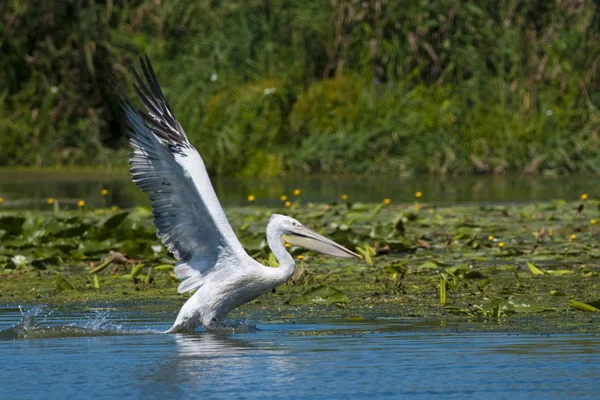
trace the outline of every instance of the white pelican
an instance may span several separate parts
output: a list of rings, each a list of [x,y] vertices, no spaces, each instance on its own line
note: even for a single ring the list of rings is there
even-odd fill
[[[328,255],[350,258],[360,256],[327,238],[305,227],[295,219],[282,215],[272,214],[266,229],[268,245],[280,264],[278,268],[265,267],[248,255],[237,238],[218,200],[200,155],[190,142],[163,95],[147,55],[140,60],[144,81],[134,68],[134,75],[137,82],[134,88],[146,111],[136,109],[120,87],[115,84],[130,126],[129,137],[132,150],[129,156],[129,165],[133,182],[150,197],[158,237],[179,262],[174,269],[177,277],[182,280],[178,288],[179,293],[196,291],[181,308],[174,324],[166,333],[174,333],[191,330],[201,323],[208,329],[214,328],[228,312],[286,282],[294,274],[295,262],[284,246],[285,242]]]

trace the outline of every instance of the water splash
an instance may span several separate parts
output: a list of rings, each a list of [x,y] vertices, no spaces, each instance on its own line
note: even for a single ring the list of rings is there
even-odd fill
[[[17,324],[10,328],[4,330],[0,330],[0,340],[37,339],[47,338],[80,337],[110,336],[125,335],[153,334],[162,333],[162,331],[148,328],[143,329],[129,328],[126,324],[114,322],[111,318],[110,313],[106,311],[97,311],[90,315],[88,315],[86,320],[74,322],[69,324],[60,324],[65,321],[52,321],[49,317],[53,315],[53,311],[44,306],[37,306],[26,309],[20,306],[19,308],[22,318]]]

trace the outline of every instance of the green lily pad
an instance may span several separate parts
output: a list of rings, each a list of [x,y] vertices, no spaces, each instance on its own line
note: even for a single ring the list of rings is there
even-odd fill
[[[30,264],[35,268],[43,270],[50,266],[57,265],[59,265],[61,262],[60,258],[55,256],[50,257],[42,258],[41,258],[33,260]]]
[[[395,253],[409,252],[413,252],[416,250],[416,246],[413,243],[406,240],[386,240],[385,242],[388,246],[390,248],[390,252]]]
[[[267,244],[265,239],[263,238],[265,237],[255,236],[246,236],[240,239],[243,246],[246,250],[253,251],[260,251],[266,248]]]
[[[504,305],[503,310],[518,313],[530,313],[541,312],[545,310],[543,306],[532,304],[529,302],[521,301],[517,299],[511,299]]]
[[[25,219],[24,217],[14,216],[4,216],[0,218],[0,229],[6,231],[8,235],[17,235],[21,233]]]
[[[337,303],[349,303],[349,299],[347,295],[341,291],[332,287],[325,285],[321,285],[310,289],[301,296],[296,298],[290,299],[289,304],[294,305],[301,305],[320,304],[329,305]]]
[[[125,219],[129,214],[130,213],[126,211],[114,215],[110,217],[103,223],[102,227],[105,229],[114,229],[118,227]]]
[[[448,264],[442,261],[438,260],[430,260],[423,263],[416,267],[418,269],[438,269],[441,267],[448,265]]]
[[[78,225],[66,226],[65,228],[53,234],[54,237],[59,238],[71,238],[83,235],[89,228],[89,226],[85,224],[80,224]]]

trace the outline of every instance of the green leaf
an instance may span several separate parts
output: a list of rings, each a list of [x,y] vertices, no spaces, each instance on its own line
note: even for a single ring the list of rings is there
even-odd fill
[[[173,271],[175,267],[174,265],[168,264],[162,264],[154,267],[155,270],[160,271]]]
[[[530,271],[533,275],[544,275],[546,272],[543,270],[537,267],[533,264],[529,262],[526,263]]]
[[[241,242],[243,246],[246,250],[253,251],[259,251],[263,250],[266,246],[267,244],[264,238],[263,237],[255,236],[248,236],[241,238]]]
[[[584,303],[574,300],[570,300],[569,303],[569,307],[585,312],[600,312],[600,309],[597,308],[588,304]]]
[[[109,258],[98,266],[94,268],[87,273],[92,274],[96,274],[102,271],[108,267],[111,263],[113,261],[112,257],[109,257]]]
[[[563,276],[564,275],[571,275],[575,274],[575,271],[571,270],[544,270],[545,273],[551,275]]]
[[[402,274],[406,273],[408,267],[404,264],[391,264],[393,265],[388,265],[384,267],[384,270],[393,275],[394,274]]]
[[[418,269],[439,269],[440,267],[448,265],[448,264],[442,261],[438,260],[430,260],[416,267]]]
[[[390,252],[395,253],[413,252],[416,248],[413,243],[407,240],[386,240],[385,242],[388,246],[390,248]]]
[[[542,306],[520,301],[517,299],[510,299],[507,303],[502,309],[506,311],[511,311],[517,313],[522,313],[541,312],[546,309]]]
[[[341,291],[332,287],[325,285],[321,285],[310,289],[301,296],[290,300],[288,304],[295,305],[323,304],[328,305],[338,303],[349,303],[349,299],[347,295]]]
[[[399,235],[404,236],[405,232],[405,228],[403,218],[399,217],[401,218],[397,218],[395,222],[393,224],[394,228],[398,233]]]
[[[440,303],[441,305],[445,305],[447,301],[447,281],[444,276],[440,276],[439,292],[440,294]]]
[[[372,238],[378,239],[382,239],[393,238],[396,232],[397,232],[394,226],[388,225],[384,225],[378,224],[372,228],[369,236]]]
[[[126,219],[130,212],[126,211],[125,212],[121,212],[108,218],[103,224],[102,227],[105,229],[114,229],[116,228]]]
[[[135,278],[136,277],[140,274],[145,266],[143,263],[138,263],[140,264],[137,264],[133,267],[131,272],[131,276]]]
[[[33,260],[30,264],[35,268],[43,270],[52,265],[56,265],[60,264],[61,260],[57,257],[55,256],[51,256],[53,257],[47,257]]]
[[[77,290],[75,286],[65,278],[64,278],[60,272],[56,276],[56,284],[57,288],[59,291],[68,290]]]
[[[9,216],[0,217],[0,229],[4,230],[10,235],[17,235],[21,233],[23,228],[23,225],[25,221],[25,217]]]

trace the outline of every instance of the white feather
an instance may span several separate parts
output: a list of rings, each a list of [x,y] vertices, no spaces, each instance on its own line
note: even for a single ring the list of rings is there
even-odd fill
[[[146,112],[136,110],[125,94],[117,87],[131,128],[130,141],[132,149],[129,163],[133,180],[140,189],[148,193],[151,202],[159,237],[171,253],[180,261],[175,268],[175,274],[182,281],[178,288],[179,293],[197,290],[181,309],[174,324],[167,332],[176,332],[192,329],[200,322],[209,327],[234,308],[246,303],[286,281],[292,276],[295,264],[282,242],[281,237],[301,228],[301,224],[291,218],[279,215],[273,215],[267,227],[267,241],[279,263],[279,268],[264,267],[247,255],[230,225],[214,191],[202,159],[188,139],[164,97],[147,58],[140,61],[145,81],[133,70],[137,83],[134,87],[139,98],[146,108]],[[320,243],[311,244],[315,249],[329,254],[358,256],[348,250],[340,251],[340,246],[319,235],[304,228],[303,237],[309,234]]]

